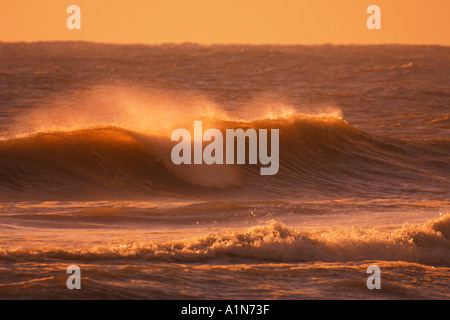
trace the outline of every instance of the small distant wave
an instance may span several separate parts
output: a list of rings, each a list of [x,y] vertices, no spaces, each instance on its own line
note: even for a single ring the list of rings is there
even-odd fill
[[[388,69],[390,70],[399,69],[409,68],[414,66],[413,62],[408,62],[410,63],[406,63],[401,65],[390,66]]]
[[[353,71],[363,71],[368,72],[375,71],[394,70],[401,69],[410,68],[414,66],[414,63],[410,61],[410,62],[399,65],[394,65],[388,66],[378,65],[370,67],[359,68],[355,67],[354,66]]]
[[[275,262],[307,262],[312,261],[337,262],[375,260],[415,262],[425,264],[450,266],[450,215],[446,215],[441,218],[418,226],[406,226],[394,230],[379,228],[362,229],[358,228],[345,228],[309,231],[291,229],[282,223],[274,221],[241,231],[213,233],[186,239],[163,243],[149,242],[133,242],[110,246],[106,245],[84,249],[41,248],[37,249],[0,249],[0,259],[5,260],[28,259],[98,260],[109,259],[139,259],[157,261],[202,262],[221,259],[245,261],[252,260],[261,260]]]

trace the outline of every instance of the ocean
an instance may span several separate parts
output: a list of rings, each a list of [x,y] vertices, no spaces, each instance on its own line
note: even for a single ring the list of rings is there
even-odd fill
[[[0,43],[0,299],[450,299],[450,47],[432,46],[375,45],[363,46],[199,45],[195,44],[121,45],[80,42],[43,42],[35,43]],[[178,128],[192,129],[196,120],[203,122],[203,129],[279,129],[279,171],[274,175],[260,175],[260,164],[175,165],[171,160],[171,133]],[[81,268],[81,290],[68,290],[66,269],[73,264]],[[381,271],[381,289],[367,289],[368,267],[375,264]]]

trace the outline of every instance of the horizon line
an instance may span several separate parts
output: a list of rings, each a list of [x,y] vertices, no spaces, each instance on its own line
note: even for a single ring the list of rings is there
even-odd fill
[[[429,44],[399,43],[330,43],[326,42],[322,43],[241,43],[237,42],[223,43],[205,43],[185,41],[186,42],[171,42],[149,43],[127,42],[123,43],[117,42],[108,42],[84,40],[49,40],[27,41],[23,40],[19,41],[6,41],[0,40],[0,44],[26,44],[49,43],[84,43],[93,44],[134,46],[132,45],[151,46],[180,45],[192,45],[208,47],[211,46],[419,46],[450,47],[450,44]]]

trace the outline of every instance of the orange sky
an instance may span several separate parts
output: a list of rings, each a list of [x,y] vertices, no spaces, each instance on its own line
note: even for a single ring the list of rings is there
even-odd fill
[[[450,0],[249,0],[0,0],[0,41],[84,40],[89,41],[119,43],[143,43],[194,42],[206,44],[216,43],[287,44],[370,44],[389,43],[450,45]],[[381,8],[381,30],[367,30],[366,25],[366,8],[373,3]],[[67,30],[66,25],[67,14],[65,9],[72,4],[77,4],[81,9],[81,30]]]

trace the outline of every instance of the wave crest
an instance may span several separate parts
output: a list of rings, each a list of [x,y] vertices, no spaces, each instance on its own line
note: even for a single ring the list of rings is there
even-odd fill
[[[0,194],[8,199],[40,199],[49,200],[70,199],[103,198],[113,195],[130,196],[191,195],[195,197],[211,194],[218,196],[239,196],[245,189],[245,194],[253,196],[265,196],[276,193],[279,197],[318,192],[329,195],[364,194],[371,192],[389,193],[400,185],[411,193],[424,192],[437,196],[449,187],[446,173],[450,168],[446,159],[449,147],[445,141],[423,143],[386,139],[360,131],[338,117],[302,115],[249,121],[215,120],[218,129],[234,128],[275,129],[280,129],[280,170],[276,176],[260,177],[258,165],[174,165],[171,161],[170,153],[174,144],[169,137],[144,134],[116,127],[103,127],[71,131],[38,133],[23,137],[0,140]]]

